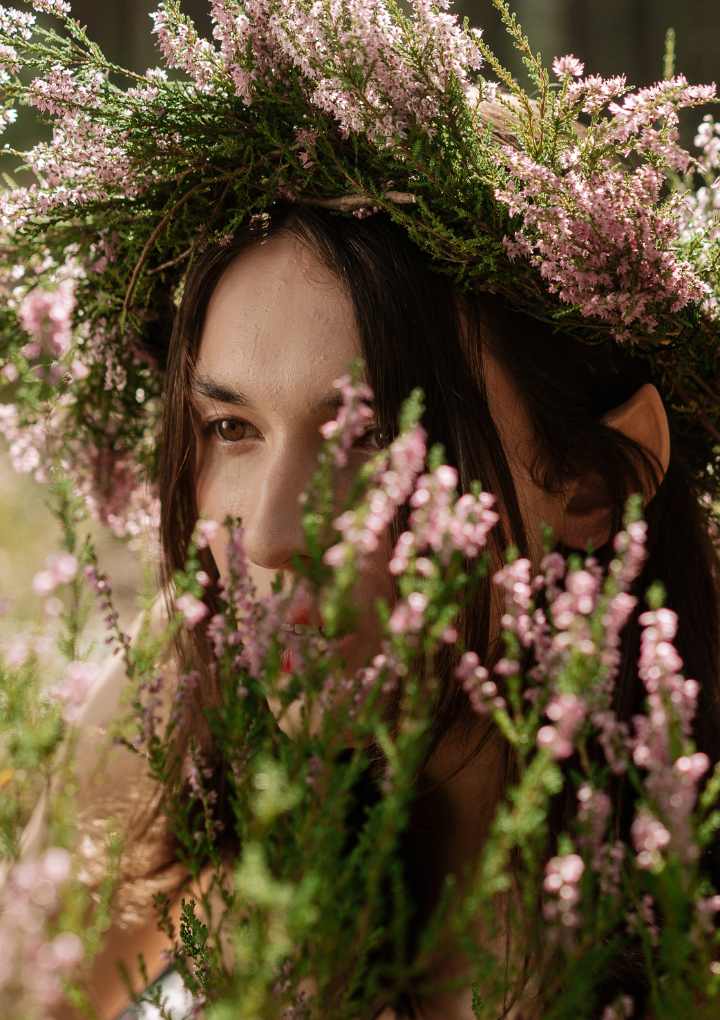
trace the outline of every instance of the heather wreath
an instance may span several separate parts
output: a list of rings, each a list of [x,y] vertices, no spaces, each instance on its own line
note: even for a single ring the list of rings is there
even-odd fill
[[[479,30],[459,21],[447,2],[366,0],[340,3],[212,0],[213,39],[202,39],[176,0],[167,0],[151,17],[163,64],[139,75],[111,64],[73,18],[67,3],[37,3],[34,10],[60,18],[60,32],[31,14],[4,7],[0,12],[3,120],[10,124],[24,105],[35,108],[52,133],[24,154],[5,147],[8,171],[24,168],[23,184],[5,190],[0,203],[4,403],[1,424],[17,469],[43,478],[58,459],[73,472],[94,513],[118,534],[137,535],[156,519],[155,456],[163,343],[188,270],[205,248],[252,220],[261,232],[264,218],[280,198],[329,206],[342,216],[386,212],[461,288],[492,292],[581,342],[596,343],[610,336],[649,361],[676,430],[686,439],[710,505],[717,494],[719,421],[717,374],[718,313],[717,134],[710,114],[700,124],[693,156],[679,142],[679,113],[715,100],[715,85],[692,85],[667,62],[666,80],[636,89],[625,78],[590,75],[574,54],[557,58],[545,69],[504,0],[492,0],[528,70],[525,89],[496,58]]]

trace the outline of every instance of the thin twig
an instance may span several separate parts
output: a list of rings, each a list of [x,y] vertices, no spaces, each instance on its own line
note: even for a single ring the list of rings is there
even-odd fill
[[[376,199],[366,194],[356,194],[340,196],[333,198],[318,198],[298,196],[294,199],[298,204],[302,204],[346,211],[376,204]],[[383,194],[383,198],[396,204],[415,204],[416,196],[407,192],[389,191]]]
[[[121,315],[121,322],[123,325],[142,269],[153,246],[163,231],[175,214],[193,195],[207,186],[207,182],[202,182],[189,190],[167,211],[153,230],[145,244],[131,276],[123,303]]]

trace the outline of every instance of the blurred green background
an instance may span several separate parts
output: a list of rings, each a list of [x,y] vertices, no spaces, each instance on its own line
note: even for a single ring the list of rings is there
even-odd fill
[[[715,81],[720,63],[720,3],[716,0],[590,0],[517,0],[512,4],[536,49],[541,50],[548,64],[553,56],[572,52],[585,62],[587,72],[607,75],[626,73],[631,82],[648,85],[662,76],[665,33],[670,26],[676,30],[677,69],[694,82]],[[32,593],[31,579],[60,541],[59,528],[45,506],[43,491],[28,479],[15,475],[0,447],[0,608],[0,639],[14,636],[25,627],[42,623],[42,601]],[[72,0],[73,12],[116,63],[141,71],[160,62],[151,37],[149,14],[157,5],[151,0]],[[138,552],[129,553],[120,543],[97,531],[101,564],[113,576],[122,620],[127,621],[134,611],[134,593],[141,577]],[[455,9],[481,28],[494,50],[516,73],[522,74],[497,15],[489,0],[464,0]],[[28,111],[22,111],[20,120],[6,139],[23,148],[35,142],[38,126]],[[184,0],[183,7],[205,32],[209,33],[208,0]],[[694,111],[682,126],[686,140],[690,143],[699,115]]]

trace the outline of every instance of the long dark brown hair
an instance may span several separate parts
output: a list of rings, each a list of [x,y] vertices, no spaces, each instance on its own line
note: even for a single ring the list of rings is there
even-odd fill
[[[441,442],[448,462],[457,468],[462,492],[476,479],[496,495],[509,526],[498,525],[489,536],[491,567],[498,570],[510,542],[529,556],[529,538],[506,454],[488,405],[481,350],[486,344],[509,373],[522,397],[537,444],[538,456],[532,468],[535,482],[556,494],[590,472],[600,477],[612,516],[612,535],[620,528],[625,501],[657,467],[642,447],[602,422],[603,414],[624,402],[652,377],[649,365],[611,342],[590,347],[555,334],[549,326],[518,314],[488,295],[459,294],[452,281],[437,270],[400,227],[383,214],[357,219],[306,206],[280,204],[272,209],[270,235],[285,230],[303,242],[335,275],[352,300],[368,381],[374,393],[378,424],[387,438],[395,436],[401,404],[415,386],[424,389],[426,409],[423,419],[430,443]],[[678,650],[684,661],[686,674],[700,681],[700,694],[694,734],[698,746],[714,763],[720,759],[720,605],[718,559],[689,466],[696,455],[673,433],[669,468],[644,512],[648,525],[647,561],[633,591],[640,597],[652,581],[661,580],[667,592],[667,604],[679,614]],[[259,238],[248,228],[229,243],[203,251],[188,276],[168,351],[160,471],[165,581],[183,566],[196,519],[196,436],[189,385],[201,338],[208,303],[218,281],[231,262]],[[444,681],[435,716],[430,752],[454,726],[469,732],[473,719],[467,698],[453,677],[456,651],[448,646],[439,665]],[[625,629],[615,708],[624,721],[642,709],[644,693],[636,668],[639,647],[639,606]],[[459,625],[464,647],[476,649],[482,660],[492,665],[501,652],[490,636],[490,583],[463,612]],[[554,803],[550,829],[556,835],[565,828],[574,805],[561,797]],[[632,817],[629,795],[620,779],[614,794],[623,803],[626,825]],[[606,566],[613,554],[610,541],[594,554]],[[210,681],[199,686],[200,696],[211,702],[217,695]],[[608,998],[620,976],[608,975]],[[202,630],[196,630],[195,642],[201,659]],[[506,758],[508,782],[512,777],[512,755]],[[205,568],[218,577],[210,559]]]

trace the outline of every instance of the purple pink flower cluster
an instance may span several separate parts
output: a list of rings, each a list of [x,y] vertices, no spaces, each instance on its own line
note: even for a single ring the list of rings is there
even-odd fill
[[[567,304],[577,306],[583,316],[606,322],[617,340],[626,341],[655,331],[663,316],[672,315],[693,302],[704,302],[711,289],[675,250],[679,233],[678,215],[659,200],[666,180],[662,171],[646,164],[628,173],[603,159],[591,180],[580,167],[556,172],[509,146],[504,151],[513,182],[496,196],[506,203],[510,216],[521,216],[521,224],[513,236],[504,240],[509,258],[526,257],[538,270],[549,290]]]
[[[270,0],[252,0],[244,5],[244,13],[230,12],[228,2],[213,0],[214,35],[220,41],[221,53],[239,94],[248,103],[253,101],[253,83],[264,77],[276,77],[285,67],[297,69],[309,85],[313,104],[336,119],[344,135],[365,130],[370,140],[383,145],[405,136],[410,126],[416,122],[432,135],[435,121],[444,114],[443,98],[452,79],[466,86],[469,72],[480,67],[481,57],[477,44],[478,30],[461,28],[456,15],[449,12],[450,0],[411,0],[413,23],[412,41],[381,0],[334,0],[328,5],[297,2],[279,4]],[[246,52],[252,52],[252,64],[248,66]]]
[[[84,947],[78,935],[71,931],[62,931],[52,934],[53,916],[61,906],[63,891],[72,875],[71,855],[63,848],[53,847],[40,856],[25,859],[11,868],[0,893],[0,1012],[6,1017],[33,1016],[49,1016],[60,1003],[64,978],[70,977],[84,956]]]

